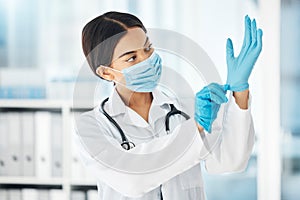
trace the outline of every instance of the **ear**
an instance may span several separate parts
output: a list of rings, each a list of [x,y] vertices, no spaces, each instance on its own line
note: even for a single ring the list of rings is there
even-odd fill
[[[109,67],[101,65],[96,69],[96,74],[97,74],[104,79],[108,81],[112,81],[114,78],[114,73],[113,75],[112,70],[109,70]]]

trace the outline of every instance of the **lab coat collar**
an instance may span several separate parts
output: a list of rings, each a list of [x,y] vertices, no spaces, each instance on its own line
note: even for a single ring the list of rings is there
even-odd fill
[[[152,106],[157,105],[161,106],[165,104],[174,104],[175,100],[170,97],[169,97],[157,88],[155,88],[152,93],[153,97]]]
[[[118,93],[115,87],[114,88],[109,97],[109,100],[108,100],[106,109],[109,115],[113,117],[114,116],[121,114],[127,113],[126,109],[130,109],[130,108],[126,106]],[[152,92],[153,98],[151,107],[157,106],[161,106],[165,104],[173,104],[175,100],[169,97],[157,88],[155,88]]]

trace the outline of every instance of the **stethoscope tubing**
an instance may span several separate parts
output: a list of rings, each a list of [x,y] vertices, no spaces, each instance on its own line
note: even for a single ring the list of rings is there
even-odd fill
[[[104,106],[107,101],[108,101],[109,97],[107,97],[107,98],[103,100],[101,104],[101,108],[102,112],[107,118],[118,130],[121,136],[122,141],[121,145],[124,149],[128,150],[136,146],[135,145],[135,144],[127,139],[122,129],[116,121],[105,111]],[[169,121],[170,117],[173,115],[179,114],[183,116],[186,120],[190,119],[190,116],[184,112],[180,110],[177,109],[173,104],[169,104],[171,108],[171,109],[167,114],[165,117],[165,127],[167,134],[170,132]]]

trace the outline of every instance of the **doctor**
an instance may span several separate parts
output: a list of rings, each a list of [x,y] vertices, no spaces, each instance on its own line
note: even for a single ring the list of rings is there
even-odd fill
[[[227,40],[227,81],[225,85],[214,83],[209,84],[196,94],[194,116],[189,116],[177,100],[165,94],[156,87],[160,79],[162,68],[161,59],[153,47],[142,22],[135,16],[127,13],[115,12],[108,12],[87,23],[83,30],[82,37],[83,50],[91,69],[98,77],[114,83],[114,88],[109,97],[92,110],[81,114],[76,123],[77,128],[75,137],[81,159],[89,171],[93,173],[97,180],[98,194],[101,200],[133,199],[146,200],[201,200],[206,199],[201,174],[200,161],[204,161],[206,169],[209,173],[240,172],[246,168],[254,143],[254,131],[251,113],[251,97],[249,93],[248,79],[262,48],[262,30],[256,28],[256,22],[245,16],[245,31],[244,42],[240,54],[235,58],[231,39]],[[179,129],[184,131],[185,137],[195,137],[194,141],[184,154],[170,165],[166,165],[158,170],[146,171],[152,166],[162,163],[171,156],[163,151],[154,158],[146,160],[134,155],[143,155],[152,153],[169,145],[173,145],[174,137],[179,134]],[[221,135],[213,148],[206,146],[204,141],[217,134]],[[130,171],[130,167],[144,169],[145,173]],[[175,114],[166,121],[166,116],[175,110]],[[110,165],[104,162],[105,158],[109,158]],[[206,153],[204,157],[202,151],[206,148]],[[229,99],[225,94],[229,90]]]

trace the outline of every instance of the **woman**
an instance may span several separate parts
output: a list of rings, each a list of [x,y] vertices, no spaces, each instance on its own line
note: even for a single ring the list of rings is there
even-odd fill
[[[195,101],[195,112],[192,118],[185,114],[173,116],[169,129],[165,128],[165,116],[171,109],[178,108],[182,109],[177,101],[165,94],[156,87],[160,79],[162,68],[160,56],[151,45],[151,41],[143,24],[136,16],[127,13],[113,12],[108,12],[87,23],[83,30],[82,39],[83,50],[90,67],[96,76],[108,81],[112,81],[115,86],[110,96],[98,106],[91,111],[83,113],[77,121],[76,141],[80,151],[80,156],[85,165],[95,176],[97,180],[99,199],[105,200],[118,199],[161,199],[184,200],[205,199],[205,195],[201,175],[200,160],[204,160],[207,171],[211,173],[218,173],[242,171],[246,168],[254,142],[254,130],[250,108],[249,89],[248,79],[261,50],[262,44],[262,31],[256,28],[255,20],[251,21],[249,17],[245,16],[245,35],[243,47],[238,57],[234,57],[232,43],[229,38],[227,42],[227,60],[228,72],[226,85],[220,85],[216,83],[209,84],[196,94]],[[169,158],[169,154],[162,153],[148,160],[144,160],[136,155],[143,155],[151,153],[157,148],[166,147],[178,132],[178,123],[185,131],[186,137],[193,135],[196,139],[184,154],[171,165],[166,165],[158,170],[146,171],[153,165],[162,163]],[[205,146],[204,142],[210,135],[214,135],[220,132],[221,136],[212,149],[207,149],[207,155],[200,158],[201,147]],[[119,134],[123,131],[127,137],[126,140]],[[226,90],[230,90],[229,100],[226,96]],[[225,113],[220,113],[221,103]],[[130,167],[135,168],[136,171],[129,171]],[[108,158],[110,160],[104,163],[104,158]],[[116,149],[111,148],[111,143]]]

